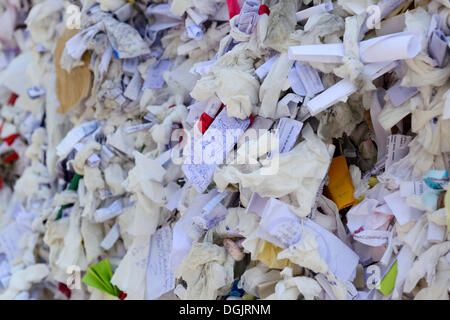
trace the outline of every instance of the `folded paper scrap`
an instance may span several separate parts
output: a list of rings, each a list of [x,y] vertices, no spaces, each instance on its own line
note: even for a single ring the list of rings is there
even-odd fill
[[[84,283],[91,287],[95,288],[112,296],[118,297],[121,301],[126,298],[126,293],[120,291],[116,286],[111,284],[111,279],[113,274],[110,263],[108,259],[106,259],[94,265],[89,267],[87,272],[81,280]]]
[[[435,0],[423,1],[386,0],[376,1],[219,0],[209,1],[167,0],[101,0],[79,1],[53,0],[31,1],[0,0],[0,299],[122,300],[165,299],[198,300],[257,300],[285,299],[348,300],[449,299],[450,277],[450,196],[449,190],[450,153],[450,14],[448,1]]]

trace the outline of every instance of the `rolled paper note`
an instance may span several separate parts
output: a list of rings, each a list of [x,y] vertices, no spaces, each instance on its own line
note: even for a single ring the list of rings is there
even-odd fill
[[[300,46],[295,46],[289,47],[288,52],[288,56],[290,60],[304,61],[309,62],[336,63],[341,63],[344,55],[344,46],[340,42],[335,44],[306,45]]]
[[[362,62],[369,63],[400,60],[413,58],[418,54],[421,49],[421,34],[414,32],[401,32],[383,36],[360,42],[359,46],[360,50],[360,58]],[[342,43],[328,44],[313,45],[295,46],[289,47],[288,52],[289,59],[294,60],[310,62],[335,63],[341,63],[345,53],[345,49]]]
[[[340,101],[345,101],[348,96],[357,91],[357,87],[350,81],[346,79],[343,79],[323,92],[307,102],[306,106],[312,116],[313,116],[325,110],[329,107],[335,104]],[[372,80],[376,79],[383,74],[393,69],[398,64],[395,62],[383,62],[379,63],[375,63],[369,64],[365,66],[365,70],[371,75]]]
[[[333,10],[333,6],[332,2],[328,2],[322,4],[305,9],[300,11],[296,13],[296,18],[297,22],[301,22],[306,20],[313,15],[321,13],[324,13],[329,12]]]
[[[193,8],[188,8],[186,11],[190,18],[198,25],[200,25],[204,23],[204,22],[208,20],[208,16],[200,13],[198,12]]]
[[[365,18],[360,30],[359,39],[363,39],[368,30],[372,29],[378,25],[381,20],[388,16],[391,12],[400,6],[405,0],[381,0],[378,4],[373,6],[369,6],[366,11],[367,11]]]
[[[399,32],[401,33],[390,34],[385,36],[379,37],[364,41],[360,43],[360,58],[362,62],[367,63],[408,59],[414,58],[421,50],[422,35],[420,33],[412,32]]]
[[[431,33],[431,35],[429,41],[429,45],[428,50],[430,55],[437,63],[439,67],[442,67],[444,63],[445,57],[447,53],[448,49],[448,41],[445,36],[445,35],[441,30],[437,29]]]

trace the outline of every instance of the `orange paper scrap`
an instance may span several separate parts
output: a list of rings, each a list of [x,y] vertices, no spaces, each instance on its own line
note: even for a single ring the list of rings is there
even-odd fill
[[[332,160],[328,174],[329,178],[329,183],[326,189],[327,196],[333,201],[335,202],[339,210],[345,208],[354,204],[355,200],[353,196],[354,190],[352,183],[350,173],[346,161],[345,156],[341,155],[341,156],[336,157]]]

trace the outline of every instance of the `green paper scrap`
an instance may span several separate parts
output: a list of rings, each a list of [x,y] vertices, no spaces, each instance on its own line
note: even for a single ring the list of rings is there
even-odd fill
[[[79,180],[84,177],[83,176],[75,173],[75,174],[72,180],[71,181],[68,189],[71,190],[76,191],[78,188]]]
[[[82,281],[89,286],[96,288],[111,295],[118,297],[120,296],[120,291],[116,286],[111,283],[111,279],[113,275],[109,259],[106,259],[88,268],[88,270],[84,277],[83,276]]]
[[[55,220],[55,221],[61,219],[62,217],[63,211],[67,208],[71,207],[75,204],[65,204],[67,205],[62,205],[59,211],[58,212],[57,216]]]
[[[397,261],[395,261],[395,262],[390,269],[386,274],[380,283],[380,284],[378,289],[386,296],[390,294],[394,287],[398,271],[397,268]]]
[[[74,177],[72,179],[68,188],[68,190],[71,190],[76,191],[78,188],[79,180],[84,177],[83,176],[75,173]],[[62,206],[58,212],[57,216],[55,220],[58,220],[62,218],[62,216],[64,209],[65,209],[74,205],[75,204],[67,204]]]
[[[83,282],[92,287],[94,287],[104,292],[110,292],[111,288],[105,284],[103,280],[101,278],[96,272],[92,271],[90,272],[88,271],[84,277],[82,279]]]

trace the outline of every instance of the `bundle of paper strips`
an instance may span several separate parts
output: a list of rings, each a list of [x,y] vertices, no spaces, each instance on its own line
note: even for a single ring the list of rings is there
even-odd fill
[[[0,299],[189,299],[228,300],[281,299],[367,300],[390,299],[450,299],[450,195],[448,191],[450,164],[450,2],[442,0],[157,0],[3,0],[0,4]]]

